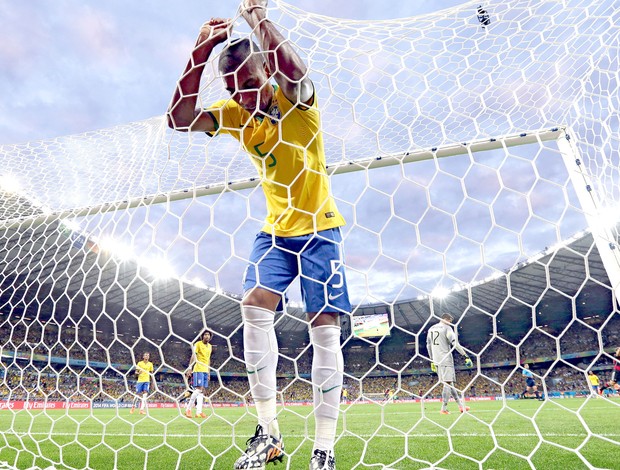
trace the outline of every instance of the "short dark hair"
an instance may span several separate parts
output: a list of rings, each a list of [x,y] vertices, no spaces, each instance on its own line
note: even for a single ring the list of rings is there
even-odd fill
[[[229,73],[234,71],[251,56],[250,60],[260,60],[262,65],[264,61],[263,57],[260,55],[261,51],[258,45],[253,41],[248,38],[239,38],[230,42],[221,52],[219,57],[218,66],[220,73]]]
[[[441,319],[445,320],[451,323],[454,319],[454,318],[451,314],[447,313],[443,313],[441,317]]]
[[[212,337],[213,336],[211,331],[207,329],[205,329],[201,334],[201,338],[203,338],[206,333],[210,333],[208,334]]]

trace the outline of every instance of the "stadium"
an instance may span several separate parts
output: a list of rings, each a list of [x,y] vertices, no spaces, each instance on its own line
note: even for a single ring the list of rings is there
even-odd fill
[[[613,2],[593,0],[555,5],[517,0],[486,5],[483,15],[471,2],[429,16],[389,21],[375,29],[357,22],[319,16],[280,1],[269,4],[269,16],[305,51],[324,110],[325,151],[334,196],[347,223],[343,230],[352,312],[340,314],[340,344],[345,364],[335,449],[340,469],[614,468],[620,439],[611,417],[620,405],[613,373],[620,345],[619,158],[618,130],[620,29],[612,20],[620,14]],[[265,218],[260,180],[237,142],[168,130],[164,118],[158,117],[107,129],[41,141],[0,146],[0,468],[232,468],[256,425],[258,413],[249,385],[244,350],[241,280],[252,240]],[[283,294],[283,308],[276,312],[278,420],[287,445],[283,468],[307,468],[314,434],[312,363],[314,352],[297,283]],[[474,363],[470,369],[455,352],[456,388],[468,407],[465,413],[449,402],[450,414],[442,415],[442,388],[427,351],[427,331],[446,313],[451,314],[459,342]],[[186,418],[183,403],[193,346],[206,328],[211,332],[210,382],[205,395],[205,419]],[[145,414],[134,413],[136,365],[147,351],[154,366]],[[537,387],[536,400],[522,372],[527,363]],[[201,99],[214,102],[218,91],[206,86]],[[588,59],[581,65],[564,63],[565,54]],[[396,92],[388,75],[398,76],[401,86]],[[221,80],[213,70],[203,82]],[[589,372],[599,377],[595,390]]]

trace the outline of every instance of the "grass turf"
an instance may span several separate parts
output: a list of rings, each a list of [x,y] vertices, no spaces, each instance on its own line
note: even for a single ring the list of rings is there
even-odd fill
[[[403,403],[342,405],[344,414],[339,427],[340,437],[336,446],[337,465],[340,470],[373,468],[418,469],[434,466],[449,469],[478,469],[481,461],[483,469],[531,469],[528,459],[536,469],[617,468],[620,452],[620,436],[611,417],[619,412],[620,400],[568,399],[554,401],[525,400],[501,402],[473,402],[469,413],[460,414],[455,404],[450,403],[451,415],[440,415],[438,403]],[[107,409],[58,411],[0,410],[0,461],[22,468],[38,467],[112,469],[170,469],[230,469],[254,430],[256,422],[253,408],[216,408],[208,411],[207,419],[187,419],[174,409],[152,409],[148,416],[130,415],[127,409],[111,410]],[[312,444],[305,436],[315,434],[311,407],[289,407],[278,417],[287,453],[284,463],[270,469],[307,469]]]

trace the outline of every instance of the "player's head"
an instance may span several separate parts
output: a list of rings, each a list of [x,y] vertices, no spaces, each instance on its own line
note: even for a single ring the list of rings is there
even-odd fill
[[[144,352],[142,357],[143,361],[148,361],[150,358],[150,353],[148,352]]]
[[[523,368],[529,370],[529,364],[525,363],[524,365],[523,363]]]
[[[209,343],[210,340],[212,336],[210,331],[208,330],[204,330],[201,336],[201,339],[204,344]]]
[[[447,324],[452,324],[452,323],[454,319],[452,315],[448,313],[443,313],[441,316],[442,323],[443,322]]]
[[[591,370],[589,370],[588,373],[588,375],[594,375],[594,372]]]
[[[233,41],[224,48],[220,55],[218,66],[226,87],[234,101],[250,113],[260,110],[267,113],[273,97],[273,89],[269,80],[271,75],[264,54],[254,42],[247,38],[241,38]]]

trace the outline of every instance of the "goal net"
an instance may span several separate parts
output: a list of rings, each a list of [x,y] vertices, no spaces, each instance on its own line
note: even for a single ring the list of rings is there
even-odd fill
[[[422,17],[365,22],[318,16],[281,1],[271,3],[267,13],[308,64],[320,107],[328,171],[334,197],[348,224],[343,229],[348,283],[354,310],[341,318],[345,377],[336,446],[338,468],[614,468],[620,439],[612,417],[620,411],[613,375],[616,348],[620,346],[618,222],[620,218],[620,26],[620,10],[613,0],[516,1],[467,4]],[[245,151],[232,139],[171,131],[162,116],[88,133],[0,147],[0,468],[231,468],[257,425],[243,361],[241,282],[253,241],[266,214],[260,181]],[[313,437],[311,349],[298,284],[294,283],[275,322],[279,345],[278,381],[279,421],[286,443],[286,468],[306,468]],[[456,389],[469,410],[463,413],[450,401],[447,415],[440,413],[442,386],[431,369],[426,347],[427,330],[445,313],[452,314],[461,344],[475,364],[469,370],[456,352]],[[213,332],[211,370],[204,419],[186,419],[180,402],[188,386],[184,376],[194,342],[205,328]],[[129,412],[136,403],[136,365],[147,351],[154,368],[145,414]],[[203,76],[199,103],[205,107],[226,95],[213,57]],[[252,34],[237,15],[234,19],[237,38]],[[527,363],[536,387],[528,387],[522,370]]]

